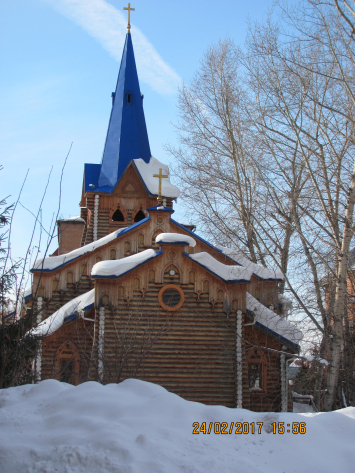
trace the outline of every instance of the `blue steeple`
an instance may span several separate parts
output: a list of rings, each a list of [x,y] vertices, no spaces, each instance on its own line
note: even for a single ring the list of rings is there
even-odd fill
[[[131,160],[140,158],[149,163],[151,155],[143,108],[143,98],[140,91],[131,35],[127,32],[125,44],[120,67],[116,90],[113,96],[113,103],[101,165],[100,173],[98,183],[98,187],[108,186],[112,188],[115,187]]]

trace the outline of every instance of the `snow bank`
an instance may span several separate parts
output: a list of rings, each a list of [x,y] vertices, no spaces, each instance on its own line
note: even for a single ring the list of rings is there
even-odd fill
[[[117,260],[113,260],[103,261],[95,264],[92,269],[91,274],[92,277],[118,277],[125,273],[154,258],[160,254],[152,249],[148,249],[139,253]]]
[[[195,253],[187,256],[195,261],[210,271],[214,273],[222,279],[227,282],[250,281],[252,274],[252,270],[248,268],[241,266],[234,266],[226,265],[216,260],[216,259],[206,252]]]
[[[242,266],[252,270],[252,273],[258,277],[265,280],[283,280],[284,278],[283,273],[279,270],[275,270],[266,268],[260,265],[251,262],[248,258],[232,249],[224,247],[219,245],[214,246],[224,254],[229,257]]]
[[[50,335],[60,328],[63,324],[66,317],[68,317],[74,314],[80,314],[80,312],[85,310],[94,304],[94,288],[88,292],[81,295],[75,298],[64,305],[50,316],[39,324],[39,325],[28,332],[28,335],[39,336],[46,336]]]
[[[156,237],[155,242],[158,243],[176,243],[180,244],[184,243],[189,246],[191,247],[195,247],[196,245],[196,240],[190,236],[178,233],[161,233]]]
[[[355,408],[349,408],[329,413],[315,414],[275,413],[255,413],[247,410],[205,405],[187,401],[159,386],[141,381],[130,379],[120,383],[103,386],[92,381],[75,387],[52,379],[36,384],[0,390],[1,421],[0,438],[0,459],[2,473],[190,473],[229,473],[233,472],[254,473],[316,473],[353,472],[355,457],[353,442],[355,435]],[[236,435],[234,427],[231,434],[204,434],[192,435],[193,423],[227,422],[229,431],[231,423],[242,422],[250,423],[263,422],[261,433]],[[294,422],[306,422],[306,431],[305,435],[288,433],[272,434],[271,422],[284,422],[285,427]]]
[[[64,255],[57,256],[53,257],[49,257],[38,259],[35,262],[32,270],[45,270],[49,271],[54,270],[67,263],[85,254],[89,253],[102,246],[103,246],[112,241],[115,240],[122,231],[126,230],[126,228],[122,228],[115,231],[104,237],[89,244],[72,251]]]
[[[134,159],[133,162],[137,169],[149,192],[154,195],[158,195],[159,187],[159,180],[157,177],[153,177],[153,174],[159,174],[159,169],[162,169],[162,175],[169,175],[169,170],[168,166],[160,162],[152,156],[149,163],[147,163],[141,159]],[[167,197],[176,198],[180,196],[180,190],[170,182],[170,177],[166,178],[163,178],[162,181],[161,193],[163,197]]]
[[[302,340],[303,336],[302,332],[287,320],[274,313],[274,312],[266,307],[262,304],[256,299],[248,293],[246,293],[246,300],[247,310],[252,311],[255,315],[257,322],[280,335],[293,343],[298,344]]]

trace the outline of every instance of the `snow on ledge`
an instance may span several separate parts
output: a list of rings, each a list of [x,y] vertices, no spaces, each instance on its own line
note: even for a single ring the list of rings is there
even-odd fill
[[[55,270],[63,265],[68,263],[85,254],[89,253],[102,246],[103,246],[112,241],[115,240],[122,231],[126,230],[126,228],[122,228],[115,231],[104,237],[89,244],[74,250],[66,254],[58,256],[42,258],[36,260],[32,269],[36,271],[40,270],[49,271]]]
[[[196,240],[190,236],[178,233],[161,233],[155,238],[155,242],[158,243],[167,243],[174,244],[172,243],[181,244],[185,244],[186,246],[195,247],[196,245]]]
[[[293,343],[298,345],[301,340],[302,340],[303,336],[302,332],[291,323],[263,305],[256,299],[248,293],[246,293],[246,306],[248,310],[254,313],[257,322]]]
[[[229,282],[233,282],[250,281],[252,274],[252,270],[248,268],[241,266],[236,266],[226,265],[220,262],[206,252],[195,253],[187,256],[218,276],[225,281]]]
[[[38,336],[44,337],[52,334],[62,326],[64,322],[65,318],[75,314],[79,314],[90,307],[94,304],[94,297],[95,289],[93,289],[88,292],[81,295],[75,298],[64,305],[50,316],[39,324],[38,326],[29,331],[27,335]]]
[[[99,262],[94,265],[91,272],[91,276],[95,278],[109,278],[118,277],[148,261],[154,258],[162,253],[157,252],[152,249],[148,249],[139,253],[117,260],[111,260]]]
[[[283,273],[279,270],[275,270],[266,268],[251,261],[243,255],[239,253],[232,249],[224,247],[220,245],[214,245],[219,250],[225,255],[233,259],[237,263],[252,270],[253,273],[258,277],[265,280],[279,280],[283,281],[284,277]]]
[[[67,223],[75,222],[84,223],[85,225],[85,220],[79,216],[73,216],[75,217],[71,217],[63,219],[58,219],[58,222],[69,222]]]
[[[154,195],[158,195],[159,191],[159,180],[157,177],[153,177],[153,174],[159,174],[159,169],[162,169],[162,175],[169,175],[169,170],[168,166],[160,162],[152,156],[149,163],[147,163],[142,159],[134,159],[133,162],[137,169],[149,192]],[[177,198],[180,194],[180,190],[170,182],[170,177],[166,178],[162,178],[162,182],[161,193],[163,197]]]

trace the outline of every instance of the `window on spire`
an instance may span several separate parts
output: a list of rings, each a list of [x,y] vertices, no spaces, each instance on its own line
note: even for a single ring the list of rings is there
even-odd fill
[[[139,210],[136,214],[134,218],[134,222],[138,222],[142,220],[146,217],[143,211],[141,210]]]
[[[124,217],[120,209],[117,209],[112,216],[112,221],[120,222],[124,222]]]
[[[133,95],[131,91],[128,91],[126,94],[126,102],[129,104],[133,103]]]

